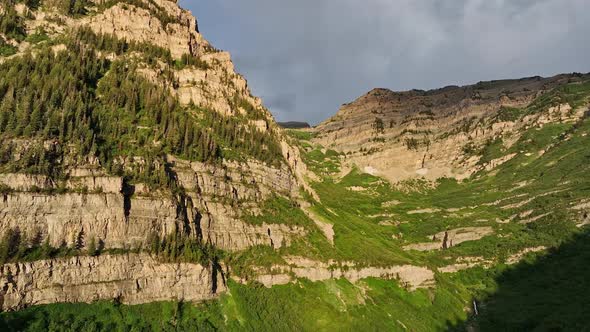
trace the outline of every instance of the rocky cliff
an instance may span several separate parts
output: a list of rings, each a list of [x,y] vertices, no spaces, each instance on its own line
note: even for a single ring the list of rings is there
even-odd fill
[[[305,227],[285,224],[280,220],[254,224],[245,218],[260,214],[260,203],[280,197],[293,202],[299,201],[306,171],[297,150],[286,142],[282,132],[259,98],[252,96],[245,79],[236,73],[229,53],[215,49],[201,34],[195,18],[174,1],[161,0],[65,2],[47,0],[36,6],[10,2],[2,3],[0,9],[15,30],[0,31],[0,42],[11,52],[0,54],[0,64],[8,68],[24,57],[33,60],[41,53],[58,58],[89,50],[107,67],[96,79],[106,82],[116,71],[116,64],[122,64],[134,81],[127,87],[150,86],[151,93],[137,96],[146,100],[160,94],[158,107],[179,105],[171,120],[164,120],[160,112],[147,121],[136,115],[129,128],[136,137],[117,144],[108,153],[98,145],[106,143],[99,130],[126,119],[107,120],[89,111],[102,96],[98,94],[84,106],[89,110],[83,121],[94,121],[85,135],[92,147],[85,152],[73,137],[66,138],[62,131],[78,126],[61,121],[60,136],[30,127],[25,134],[18,128],[0,127],[3,143],[0,165],[0,237],[17,234],[24,252],[43,243],[54,248],[75,248],[80,255],[97,243],[101,251],[116,250],[124,253],[148,250],[153,239],[183,239],[178,241],[196,241],[200,246],[228,252],[242,251],[255,246],[285,247],[310,232]],[[2,289],[0,296],[3,310],[19,309],[31,305],[58,302],[84,302],[117,298],[131,304],[173,299],[192,301],[209,299],[224,288],[212,275],[211,269],[195,264],[165,264],[145,254],[79,257],[7,264],[1,267]],[[179,120],[185,137],[174,137],[175,144],[184,145],[198,135],[203,138],[198,144],[200,159],[185,157],[196,154],[185,148],[185,156],[163,145],[163,136]],[[0,104],[10,106],[2,109],[0,117],[18,117],[21,101],[9,102],[20,95],[24,87],[16,85],[7,91],[1,83]],[[117,113],[137,108],[134,98],[124,98],[128,107],[120,107]],[[88,86],[95,83],[94,89],[110,83],[94,82],[86,76]],[[150,131],[159,132],[147,140],[141,136]],[[50,165],[43,170],[36,166],[48,160]],[[68,97],[53,97],[59,103]],[[116,138],[125,132],[117,129]],[[119,85],[108,89],[124,89]],[[60,110],[61,119],[68,118]],[[132,149],[122,147],[129,142]]]
[[[289,242],[291,235],[303,235],[305,231],[277,225],[251,226],[240,220],[243,214],[250,211],[248,206],[277,194],[292,198],[299,195],[300,178],[291,166],[298,161],[290,160],[280,166],[272,166],[256,160],[238,161],[223,160],[215,165],[185,161],[170,154],[175,180],[187,192],[181,199],[160,190],[150,190],[148,184],[139,183],[125,184],[123,177],[109,176],[94,157],[86,158],[86,162],[71,161],[72,166],[67,166],[67,181],[57,181],[47,176],[12,172],[0,175],[0,181],[5,187],[0,214],[3,229],[18,228],[30,237],[40,235],[43,239],[48,238],[53,245],[70,244],[81,234],[104,242],[106,248],[136,248],[146,241],[146,234],[155,233],[164,236],[180,229],[189,236],[198,237],[226,250],[238,250],[259,244],[280,246]],[[28,36],[42,31],[51,39],[73,31],[88,28],[99,36],[108,36],[139,45],[151,45],[170,52],[173,61],[180,62],[181,66],[173,67],[161,61],[126,59],[127,54],[103,53],[108,59],[137,62],[137,72],[154,83],[167,88],[176,96],[182,105],[193,105],[228,116],[240,115],[246,119],[243,125],[266,133],[278,141],[282,140],[279,129],[259,98],[252,96],[244,78],[236,73],[229,54],[215,49],[199,32],[196,19],[174,1],[161,0],[121,1],[110,2],[97,0],[90,3],[84,11],[85,15],[72,15],[62,10],[59,2],[46,2],[38,9],[19,4],[15,5],[16,12],[22,16],[19,21]],[[28,41],[3,35],[4,40],[17,45],[18,52],[7,59],[36,52],[36,45]],[[16,163],[37,144],[26,140],[18,140],[10,158]],[[133,164],[144,163],[143,157],[138,156],[123,162]],[[190,59],[197,65],[186,65],[182,59]],[[284,154],[288,154],[289,146],[283,146]],[[63,50],[67,47],[62,44],[58,49]]]
[[[118,299],[121,303],[134,304],[171,300],[188,301],[201,301],[215,298],[217,294],[225,290],[224,281],[220,274],[214,273],[211,267],[204,267],[198,264],[178,263],[160,263],[148,255],[132,254],[119,256],[81,257],[9,264],[0,267],[0,308],[5,311],[17,310],[28,306],[62,302],[88,302]]]
[[[270,269],[256,268],[257,272],[255,280],[263,284],[267,287],[271,287],[277,285],[287,284],[295,281],[295,278],[305,278],[312,281],[323,281],[331,279],[346,279],[353,283],[355,283],[363,279],[370,278],[395,279],[402,285],[410,290],[415,290],[421,288],[429,288],[435,286],[434,273],[428,268],[410,265],[383,267],[357,267],[355,263],[349,262],[337,262],[331,261],[327,263],[308,259],[301,257],[296,257],[290,256],[285,258],[287,265],[274,265]],[[237,279],[242,282],[246,282],[249,280]]]
[[[431,180],[444,177],[463,179],[482,169],[489,170],[510,159],[484,160],[480,153],[487,145],[499,139],[507,149],[516,141],[524,130],[551,122],[575,122],[583,116],[584,110],[575,111],[563,101],[545,111],[536,113],[532,112],[521,120],[518,114],[510,114],[517,108],[525,108],[534,100],[560,86],[585,80],[588,75],[574,74],[545,78],[537,77],[520,79],[485,82],[463,87],[452,86],[430,91],[415,90],[403,92],[396,92],[385,89],[375,89],[351,103],[343,105],[336,115],[316,127],[316,142],[346,154],[347,170],[354,166],[365,172],[385,177],[393,182],[424,177]]]
[[[141,248],[147,240],[147,235],[155,233],[163,237],[180,230],[188,236],[201,239],[222,249],[234,251],[257,245],[274,245],[278,247],[288,244],[293,236],[302,236],[306,233],[304,229],[277,224],[256,226],[248,224],[241,220],[244,214],[256,208],[255,202],[263,201],[278,193],[289,196],[298,189],[289,169],[270,169],[264,165],[253,162],[249,164],[230,163],[226,166],[219,166],[175,160],[178,182],[187,192],[184,203],[179,201],[165,192],[149,190],[147,186],[140,183],[131,186],[131,192],[123,193],[123,177],[93,176],[70,177],[66,189],[69,193],[57,194],[50,192],[58,188],[47,177],[38,175],[12,174],[0,174],[0,184],[11,191],[4,193],[0,204],[0,224],[3,230],[17,229],[30,238],[35,238],[41,241],[48,239],[53,246],[58,247],[63,244],[71,246],[82,237],[87,244],[90,239],[102,241],[107,249],[128,249]]]

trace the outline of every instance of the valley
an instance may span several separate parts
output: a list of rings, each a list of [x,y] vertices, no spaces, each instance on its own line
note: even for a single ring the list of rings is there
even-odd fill
[[[193,15],[170,0],[81,1],[2,1],[0,7],[0,262],[0,331],[170,331],[174,330],[273,331],[408,330],[412,331],[585,330],[589,305],[588,229],[590,218],[590,74],[568,74],[486,82],[427,91],[396,92],[377,88],[341,108],[334,116],[315,127],[294,123],[296,129],[282,128],[235,70],[229,53],[218,50],[204,38]]]

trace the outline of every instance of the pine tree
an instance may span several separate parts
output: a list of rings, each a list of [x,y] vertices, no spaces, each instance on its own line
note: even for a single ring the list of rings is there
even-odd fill
[[[96,242],[95,237],[91,237],[87,247],[87,253],[89,256],[93,256],[93,257],[98,255],[98,251]]]
[[[0,243],[0,264],[4,264],[14,258],[18,252],[20,246],[21,238],[20,231],[13,229],[8,229],[2,238],[2,240]]]

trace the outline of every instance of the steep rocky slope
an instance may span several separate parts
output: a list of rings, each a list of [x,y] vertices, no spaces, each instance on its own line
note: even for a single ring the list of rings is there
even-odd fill
[[[60,302],[90,302],[102,299],[120,299],[122,303],[137,304],[174,299],[182,301],[201,301],[214,298],[217,292],[222,292],[225,288],[221,275],[211,275],[211,269],[197,264],[184,263],[168,264],[159,262],[147,255],[130,254],[117,256],[83,257],[25,263],[7,264],[1,267],[0,275],[5,288],[0,297],[1,310],[13,310],[29,306]]]
[[[534,100],[558,87],[568,83],[581,82],[587,79],[588,75],[574,74],[545,78],[537,77],[512,80],[481,82],[475,85],[460,87],[452,86],[430,91],[419,91],[395,92],[385,89],[375,89],[351,103],[343,105],[337,114],[317,127],[314,141],[348,155],[346,160],[369,173],[382,176],[394,182],[414,178],[424,177],[433,180],[443,177],[463,179],[482,169],[491,169],[515,156],[507,155],[492,159],[481,155],[485,148],[500,140],[505,148],[510,148],[525,130],[532,127],[540,127],[549,122],[567,123],[579,120],[585,114],[583,109],[575,110],[563,100],[552,108],[520,117],[514,109],[526,107]]]

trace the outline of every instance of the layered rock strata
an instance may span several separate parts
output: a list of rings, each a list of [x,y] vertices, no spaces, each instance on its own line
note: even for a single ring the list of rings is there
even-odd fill
[[[434,287],[435,285],[434,273],[426,267],[407,265],[384,267],[359,267],[355,264],[350,262],[339,263],[331,262],[326,263],[312,260],[300,257],[286,257],[287,265],[276,265],[270,268],[270,273],[264,269],[260,269],[254,279],[267,287],[271,287],[275,285],[287,284],[292,282],[299,278],[305,278],[312,281],[319,281],[344,278],[354,283],[362,279],[371,277],[396,280],[401,284],[411,290]],[[239,281],[245,282],[248,280],[239,279]]]
[[[3,311],[18,310],[29,306],[62,302],[92,302],[100,300],[116,300],[125,304],[139,304],[160,301],[176,300],[183,301],[201,301],[215,298],[221,292],[226,290],[221,274],[215,273],[211,267],[206,267],[196,264],[176,263],[160,263],[148,255],[134,254],[117,256],[104,255],[99,257],[78,257],[23,263],[7,264],[0,267],[0,307]]]

